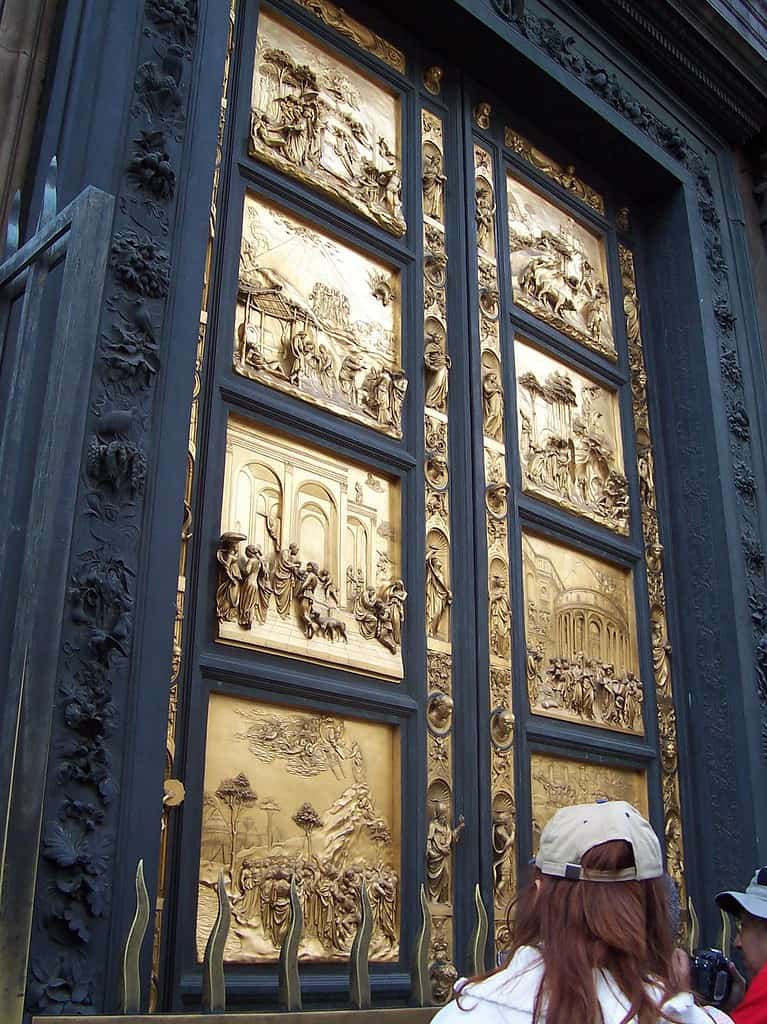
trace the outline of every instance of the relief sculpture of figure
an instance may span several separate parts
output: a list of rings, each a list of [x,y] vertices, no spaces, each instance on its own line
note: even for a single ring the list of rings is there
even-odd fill
[[[242,628],[251,629],[254,617],[259,624],[265,622],[269,603],[273,591],[269,576],[269,568],[260,546],[247,545],[245,555],[239,564],[242,581],[239,597],[239,624]]]
[[[242,578],[239,562],[239,546],[241,542],[247,539],[245,535],[237,532],[226,532],[221,535],[216,553],[216,558],[219,566],[216,599],[217,616],[220,622],[237,621],[240,586]]]
[[[292,600],[297,580],[297,575],[300,568],[300,561],[297,557],[298,553],[298,545],[291,543],[287,549],[278,551],[272,571],[272,585],[277,609],[281,617],[286,618],[290,614]]]
[[[427,334],[427,339],[424,349],[424,362],[426,367],[432,374],[425,398],[425,404],[430,407],[442,411],[446,411],[449,382],[450,357],[444,351],[444,337],[432,332]]]
[[[484,250],[488,249],[495,210],[495,205],[492,186],[488,183],[478,182],[476,191],[475,217],[478,248]]]
[[[508,811],[500,811],[493,815],[492,833],[493,869],[495,900],[498,905],[503,905],[508,894],[509,883],[509,872],[507,871],[509,856],[513,851],[516,833],[516,825],[513,814]]]
[[[441,801],[435,804],[432,818],[429,825],[426,844],[427,887],[430,898],[438,903],[449,903],[451,898],[450,853],[459,840],[465,826],[463,815],[455,828],[450,827],[448,805]]]
[[[377,639],[378,623],[378,617],[376,613],[376,604],[377,600],[375,587],[368,586],[358,591],[355,599],[354,612],[360,633],[366,639]]]
[[[404,587],[404,583],[400,578],[393,581],[384,588],[384,600],[389,606],[391,613],[391,633],[394,644],[399,647],[401,643],[401,631],[405,616],[405,602],[408,597]]]
[[[308,561],[304,570],[300,570],[296,591],[296,595],[301,607],[301,618],[307,638],[312,639],[317,625],[313,609],[316,589],[319,584],[319,568],[316,562]]]
[[[341,363],[338,375],[339,388],[351,404],[359,405],[359,390],[357,380],[358,375],[366,369],[365,364],[358,355],[353,353],[346,356]]]
[[[503,576],[497,574],[493,577],[490,591],[489,602],[490,639],[492,653],[498,657],[503,658],[508,657],[510,650],[511,612],[507,583]]]
[[[440,220],[442,218],[444,187],[447,179],[443,172],[441,156],[437,153],[427,153],[424,158],[423,171],[423,190],[424,212],[427,216]]]
[[[427,632],[430,637],[438,637],[443,616],[453,603],[453,594],[447,584],[444,571],[438,550],[431,546],[426,559],[426,595],[427,617]]]
[[[496,439],[500,439],[503,425],[504,409],[503,389],[498,374],[493,371],[486,371],[482,379],[482,387],[484,428],[487,435]]]

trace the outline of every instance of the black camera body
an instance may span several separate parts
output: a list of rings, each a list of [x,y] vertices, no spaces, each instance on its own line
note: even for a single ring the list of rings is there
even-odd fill
[[[730,993],[732,985],[732,980],[729,970],[730,961],[720,950],[712,949],[701,949],[695,951],[691,958],[691,972],[692,988],[705,1002],[716,1005],[720,1004],[726,1001]]]

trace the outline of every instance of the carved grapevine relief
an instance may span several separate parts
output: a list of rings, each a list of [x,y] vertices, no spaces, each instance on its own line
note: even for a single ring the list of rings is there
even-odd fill
[[[401,367],[399,272],[369,258],[248,193],[245,198],[244,221],[239,270],[234,367],[238,373],[360,421],[394,437],[402,437],[402,409],[409,381]]]
[[[304,915],[304,930],[298,956],[311,960],[348,960],[360,916],[360,886],[365,882],[374,915],[370,959],[388,961],[398,957],[400,904],[399,771],[398,737],[393,727],[282,707],[214,694],[209,706],[197,920],[197,946],[200,959],[216,912],[215,882],[223,870],[233,918],[224,953],[225,962],[249,963],[276,959],[288,926],[290,881],[295,878]]]
[[[171,238],[175,222],[175,196],[197,23],[197,6],[190,0],[146,0],[126,145],[124,178],[120,185],[98,352],[91,391],[89,427],[69,573],[69,613],[64,620],[59,683],[59,714],[53,721],[52,748],[38,875],[38,930],[32,951],[27,997],[29,1010],[45,1013],[98,1013],[101,1005],[96,979],[104,973],[113,871],[115,809],[122,759],[121,695],[128,687],[134,623],[140,530],[156,381],[161,368],[164,304],[169,291]]]
[[[400,112],[398,99],[383,87],[281,21],[262,12],[259,22],[252,101],[250,153],[281,171],[332,196],[396,235],[405,234],[401,200]]]

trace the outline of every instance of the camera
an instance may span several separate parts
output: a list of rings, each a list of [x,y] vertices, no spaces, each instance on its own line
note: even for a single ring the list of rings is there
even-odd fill
[[[723,1003],[729,996],[732,984],[732,979],[729,972],[729,959],[718,949],[701,949],[695,951],[691,957],[691,972],[692,988],[704,1001],[715,1005]]]

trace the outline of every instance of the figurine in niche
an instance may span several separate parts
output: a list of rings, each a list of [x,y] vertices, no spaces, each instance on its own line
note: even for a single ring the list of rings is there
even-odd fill
[[[502,433],[504,414],[504,405],[503,388],[498,375],[495,371],[489,370],[482,375],[482,387],[484,426],[486,435],[498,440],[502,439]]]
[[[236,621],[238,617],[238,608],[241,582],[242,578],[239,555],[239,546],[241,542],[247,539],[245,535],[237,532],[226,532],[221,535],[216,553],[216,558],[219,566],[216,599],[217,614],[219,621]]]
[[[449,903],[451,896],[450,854],[459,841],[465,826],[464,818],[461,816],[455,829],[450,826],[448,803],[439,800],[434,806],[433,815],[429,825],[426,844],[427,887],[430,898],[438,903]]]
[[[436,150],[428,150],[424,153],[423,174],[423,191],[424,211],[425,215],[438,220],[442,219],[444,189],[447,179],[443,172],[442,158],[440,153]]]
[[[449,381],[450,358],[444,350],[445,339],[443,330],[439,332],[432,331],[427,333],[427,339],[424,348],[424,362],[426,367],[432,374],[425,398],[426,405],[444,412],[447,408],[447,401]]]
[[[491,651],[496,656],[502,658],[508,657],[510,650],[511,618],[511,605],[509,599],[507,580],[501,574],[493,574],[489,597],[489,612]]]
[[[272,585],[277,609],[282,618],[287,618],[290,614],[293,596],[298,580],[298,573],[301,568],[301,563],[298,557],[298,544],[290,543],[288,548],[277,552],[272,572]]]
[[[364,493],[362,485],[358,482],[354,483],[355,501],[359,504],[364,504]]]
[[[475,215],[478,248],[487,251],[491,240],[492,225],[495,212],[495,205],[493,189],[489,182],[479,179],[476,186]]]
[[[493,861],[493,871],[495,898],[497,904],[502,905],[509,893],[509,873],[507,869],[509,857],[513,850],[516,834],[516,824],[513,810],[504,809],[497,812],[493,815],[492,837]]]
[[[246,629],[251,629],[254,617],[258,623],[265,623],[269,604],[273,592],[268,564],[259,545],[248,545],[245,550],[245,556],[240,562],[240,570],[242,582],[239,597],[239,625]]]
[[[443,618],[453,602],[453,594],[447,583],[438,548],[431,546],[426,559],[426,590],[427,630],[428,636],[435,638],[439,636],[440,628]]]

